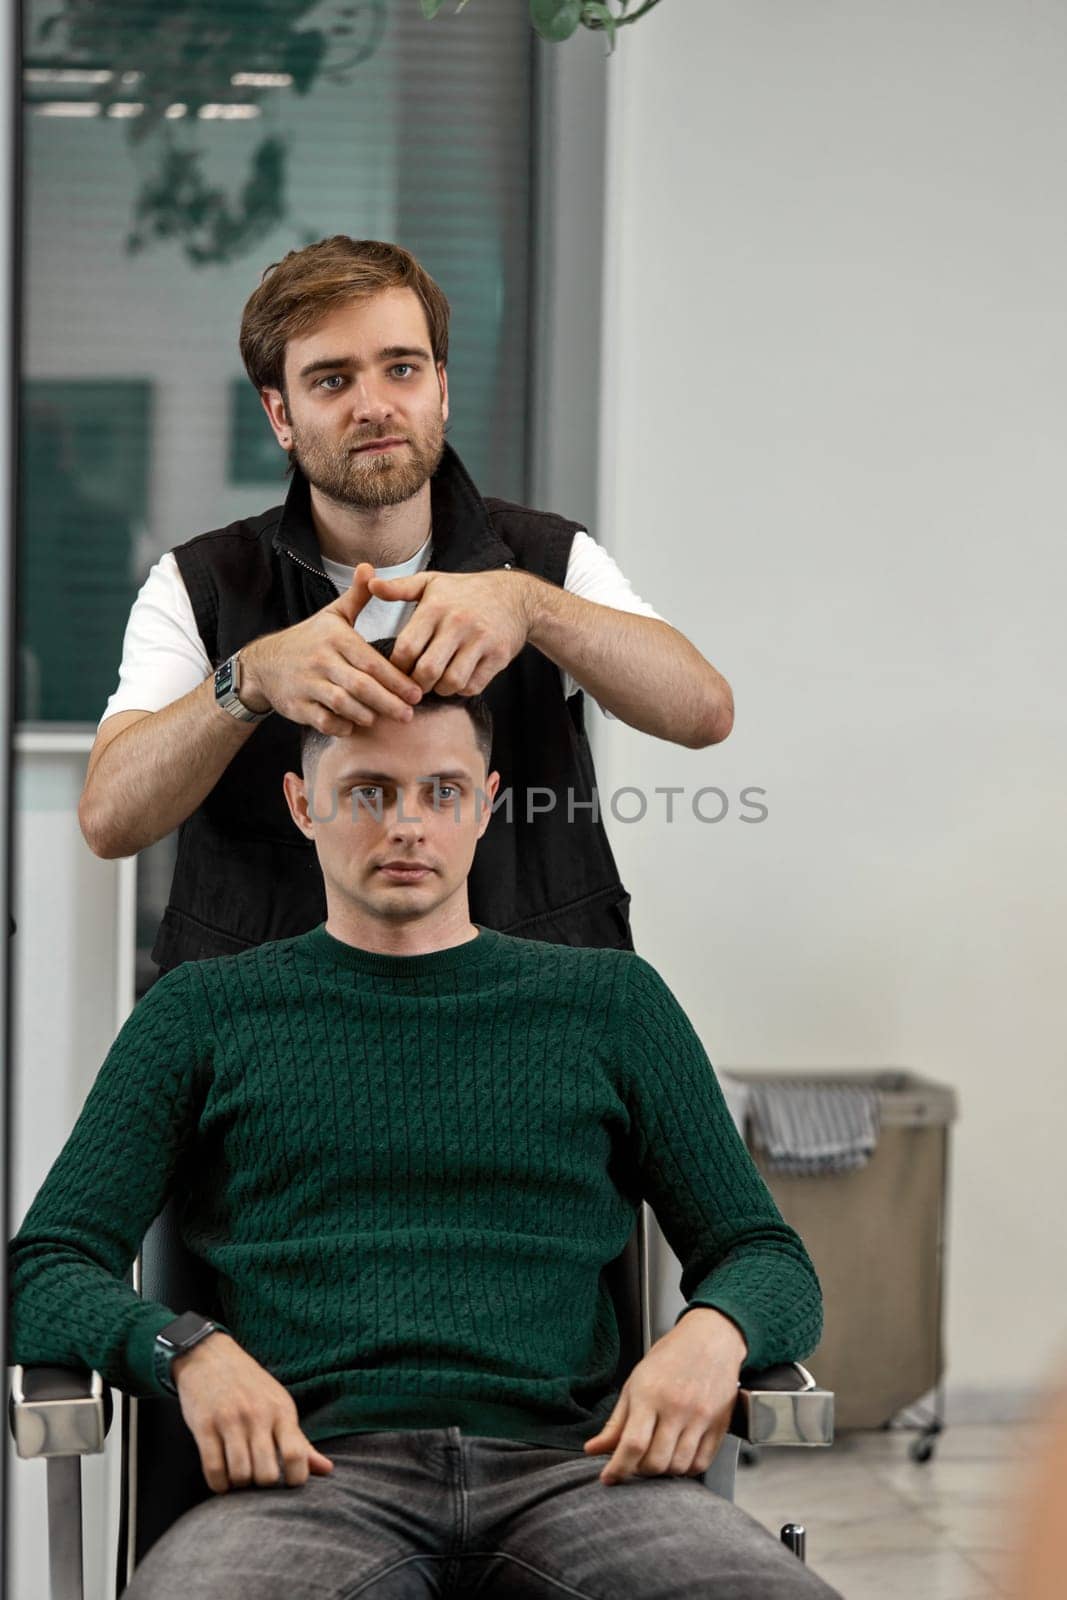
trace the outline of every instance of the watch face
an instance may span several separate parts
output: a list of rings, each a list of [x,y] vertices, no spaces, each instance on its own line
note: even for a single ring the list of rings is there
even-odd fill
[[[217,668],[215,675],[215,691],[216,697],[221,697],[230,693],[233,689],[234,667],[232,657]]]
[[[192,1310],[183,1314],[165,1327],[156,1337],[164,1345],[178,1350],[204,1327],[208,1319]]]

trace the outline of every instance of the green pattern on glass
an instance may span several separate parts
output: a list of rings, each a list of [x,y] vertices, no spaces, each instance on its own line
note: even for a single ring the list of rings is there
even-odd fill
[[[258,119],[284,79],[284,90],[306,97],[319,82],[348,82],[345,75],[369,60],[381,45],[387,26],[386,0],[168,0],[164,6],[132,0],[61,0],[59,7],[27,30],[26,61],[35,67],[63,70],[105,61],[110,77],[92,90],[102,116],[121,118],[148,171],[137,198],[127,247],[132,254],[157,242],[178,240],[195,265],[224,264],[249,252],[288,214],[287,173],[288,140],[276,132],[267,135],[252,151],[244,178],[228,188],[210,182],[203,172],[204,119],[217,123]],[[55,99],[52,85],[38,97]]]
[[[146,521],[151,385],[142,380],[28,380],[23,386],[18,684],[18,714],[21,721],[96,722],[114,688],[126,620],[136,589],[136,545]]]

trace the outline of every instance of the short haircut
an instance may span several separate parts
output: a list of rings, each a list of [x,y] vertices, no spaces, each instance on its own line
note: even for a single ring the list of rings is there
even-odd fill
[[[481,694],[470,696],[447,696],[429,690],[413,708],[416,716],[448,709],[464,711],[472,721],[476,746],[489,768],[493,739],[493,719],[488,703]],[[322,753],[338,736],[322,732],[311,726],[304,726],[301,737],[301,767],[305,777],[313,769]],[[371,647],[388,660],[391,656],[396,639],[389,638],[371,641]]]
[[[447,362],[450,306],[443,292],[412,254],[395,243],[355,239],[339,234],[292,252],[268,268],[243,310],[240,334],[240,350],[248,376],[258,391],[269,387],[285,393],[285,352],[288,341],[311,331],[332,309],[392,288],[412,288],[425,310],[434,363]]]

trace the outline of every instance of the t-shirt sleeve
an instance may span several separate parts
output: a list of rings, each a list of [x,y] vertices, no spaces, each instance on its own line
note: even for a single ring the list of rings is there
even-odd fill
[[[621,1046],[629,1066],[628,1088],[638,1183],[683,1267],[681,1287],[689,1307],[710,1305],[736,1322],[748,1342],[747,1367],[761,1367],[801,1358],[815,1348],[821,1334],[822,1304],[818,1278],[799,1236],[783,1219],[736,1129],[711,1063],[682,1008],[658,974],[637,956],[631,958]]]
[[[135,600],[125,630],[118,686],[109,699],[100,723],[118,712],[130,710],[158,711],[196,688],[209,674],[212,667],[199,634],[191,602],[173,553],[169,551],[153,566]]]
[[[579,598],[626,612],[660,621],[664,620],[650,604],[637,595],[632,586],[610,554],[582,529],[574,534],[563,588]],[[570,674],[560,668],[565,697],[569,698],[581,688]],[[604,715],[613,719],[613,714],[601,706]]]
[[[582,529],[573,537],[564,585],[565,589],[579,598],[657,620],[664,620],[649,603],[636,594],[631,584],[607,550]]]
[[[11,1343],[15,1362],[94,1368],[108,1381],[140,1393],[160,1392],[151,1371],[154,1337],[178,1312],[139,1296],[124,1280],[148,1226],[160,1210],[183,1152],[195,1131],[206,1052],[198,1041],[189,966],[164,976],[135,1007],[106,1058],[73,1131],[40,1190],[10,1248]]]

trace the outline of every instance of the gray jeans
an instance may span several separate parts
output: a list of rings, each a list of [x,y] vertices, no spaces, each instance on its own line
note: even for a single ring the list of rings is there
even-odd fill
[[[597,1480],[605,1459],[494,1438],[467,1437],[450,1428],[350,1435],[322,1445],[334,1462],[334,1473],[297,1489],[248,1490],[214,1498],[188,1513],[154,1546],[136,1572],[127,1600],[350,1600],[421,1600],[465,1595],[514,1597],[518,1600],[652,1600],[688,1596],[719,1600],[835,1600],[835,1593],[748,1515],[690,1478],[641,1478],[608,1487]]]

